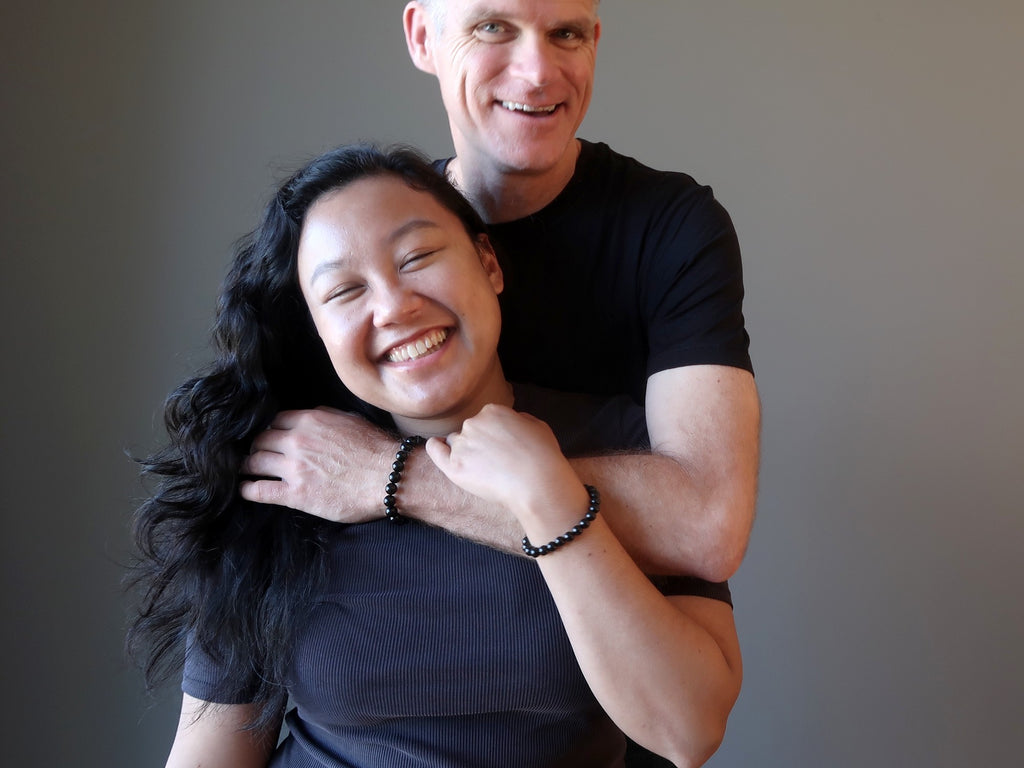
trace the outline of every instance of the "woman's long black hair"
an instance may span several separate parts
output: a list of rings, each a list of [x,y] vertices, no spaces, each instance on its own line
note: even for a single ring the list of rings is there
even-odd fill
[[[256,703],[258,713],[251,726],[267,727],[285,707],[293,635],[323,579],[322,542],[328,523],[292,509],[246,502],[238,495],[239,468],[255,436],[269,425],[278,411],[328,405],[360,413],[384,427],[390,426],[390,416],[358,400],[339,382],[311,320],[297,281],[297,250],[306,214],[319,198],[361,178],[390,174],[431,195],[460,219],[475,242],[485,226],[467,201],[414,150],[399,148],[386,151],[364,144],[342,147],[314,159],[285,182],[269,202],[256,229],[238,243],[232,265],[220,292],[213,334],[215,362],[174,390],[164,405],[168,445],[142,461],[143,474],[156,482],[153,494],[137,511],[133,528],[138,557],[128,581],[138,590],[138,609],[128,631],[128,650],[144,669],[148,685],[154,689],[180,670],[186,643],[192,643],[215,660],[239,689],[224,692],[225,698]]]

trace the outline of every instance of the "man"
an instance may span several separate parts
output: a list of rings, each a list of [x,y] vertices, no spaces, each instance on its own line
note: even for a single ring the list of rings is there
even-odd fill
[[[644,405],[651,452],[574,459],[576,473],[603,492],[603,514],[637,562],[651,574],[689,574],[715,583],[728,579],[741,563],[753,518],[758,460],[759,403],[748,360],[741,312],[742,284],[735,236],[727,216],[707,191],[681,175],[658,174],[575,136],[591,99],[596,52],[601,30],[596,0],[414,0],[405,7],[404,28],[413,64],[438,78],[456,152],[445,171],[488,222],[506,273],[502,359],[510,377],[561,390],[600,396],[609,402],[598,413],[629,414],[628,399]],[[267,478],[242,484],[241,494],[250,500],[284,505],[342,522],[361,522],[381,517],[382,486],[395,448],[394,440],[350,415],[320,410],[283,413],[255,443],[246,470]],[[401,503],[405,514],[493,546],[518,552],[521,535],[512,518],[451,486],[421,452],[414,453],[402,476]]]

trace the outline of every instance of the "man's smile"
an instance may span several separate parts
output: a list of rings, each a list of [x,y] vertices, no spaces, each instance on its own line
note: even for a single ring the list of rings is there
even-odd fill
[[[530,105],[522,103],[510,101],[502,101],[501,106],[510,111],[531,114],[551,114],[558,108],[559,104],[545,105]]]

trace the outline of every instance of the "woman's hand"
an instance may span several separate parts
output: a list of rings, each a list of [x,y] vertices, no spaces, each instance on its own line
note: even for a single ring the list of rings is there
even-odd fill
[[[635,741],[679,765],[701,765],[717,747],[742,680],[742,664],[730,605],[695,596],[666,598],[654,587],[619,542],[603,515],[599,515],[580,537],[536,561],[555,602],[582,671],[599,702],[619,727]],[[456,485],[490,502],[507,507],[517,518],[533,544],[542,544],[567,531],[587,509],[587,493],[545,422],[502,406],[489,405],[446,439],[432,438],[425,447],[432,460]]]
[[[555,437],[548,425],[532,416],[504,406],[490,404],[462,424],[462,429],[444,438],[432,438],[426,445],[426,451],[437,466],[451,481],[472,494],[510,510],[528,530],[534,522],[551,516],[553,511],[567,508],[567,513],[558,515],[559,523],[579,517],[586,508],[587,494],[581,482],[562,453]]]

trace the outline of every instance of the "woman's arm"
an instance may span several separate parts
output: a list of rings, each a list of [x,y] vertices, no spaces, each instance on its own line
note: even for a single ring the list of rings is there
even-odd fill
[[[583,533],[552,553],[538,557],[538,564],[556,604],[582,670],[596,697],[618,726],[636,742],[682,766],[700,766],[716,750],[724,734],[726,721],[739,692],[743,669],[731,609],[727,604],[705,598],[664,596],[649,582],[600,514]],[[427,442],[427,452],[442,471],[465,490],[510,509],[532,543],[539,546],[572,528],[583,517],[589,502],[586,490],[544,422],[499,406],[487,406],[455,435]]]
[[[594,694],[616,724],[637,743],[671,760],[678,766],[701,766],[721,744],[728,717],[739,693],[742,676],[741,656],[731,607],[724,602],[693,596],[663,596],[634,564],[599,515],[583,535],[537,561],[555,601],[582,670]]]
[[[265,768],[275,747],[280,726],[261,732],[244,729],[255,713],[250,705],[227,705],[208,703],[184,694],[180,719],[172,748],[165,768]]]

